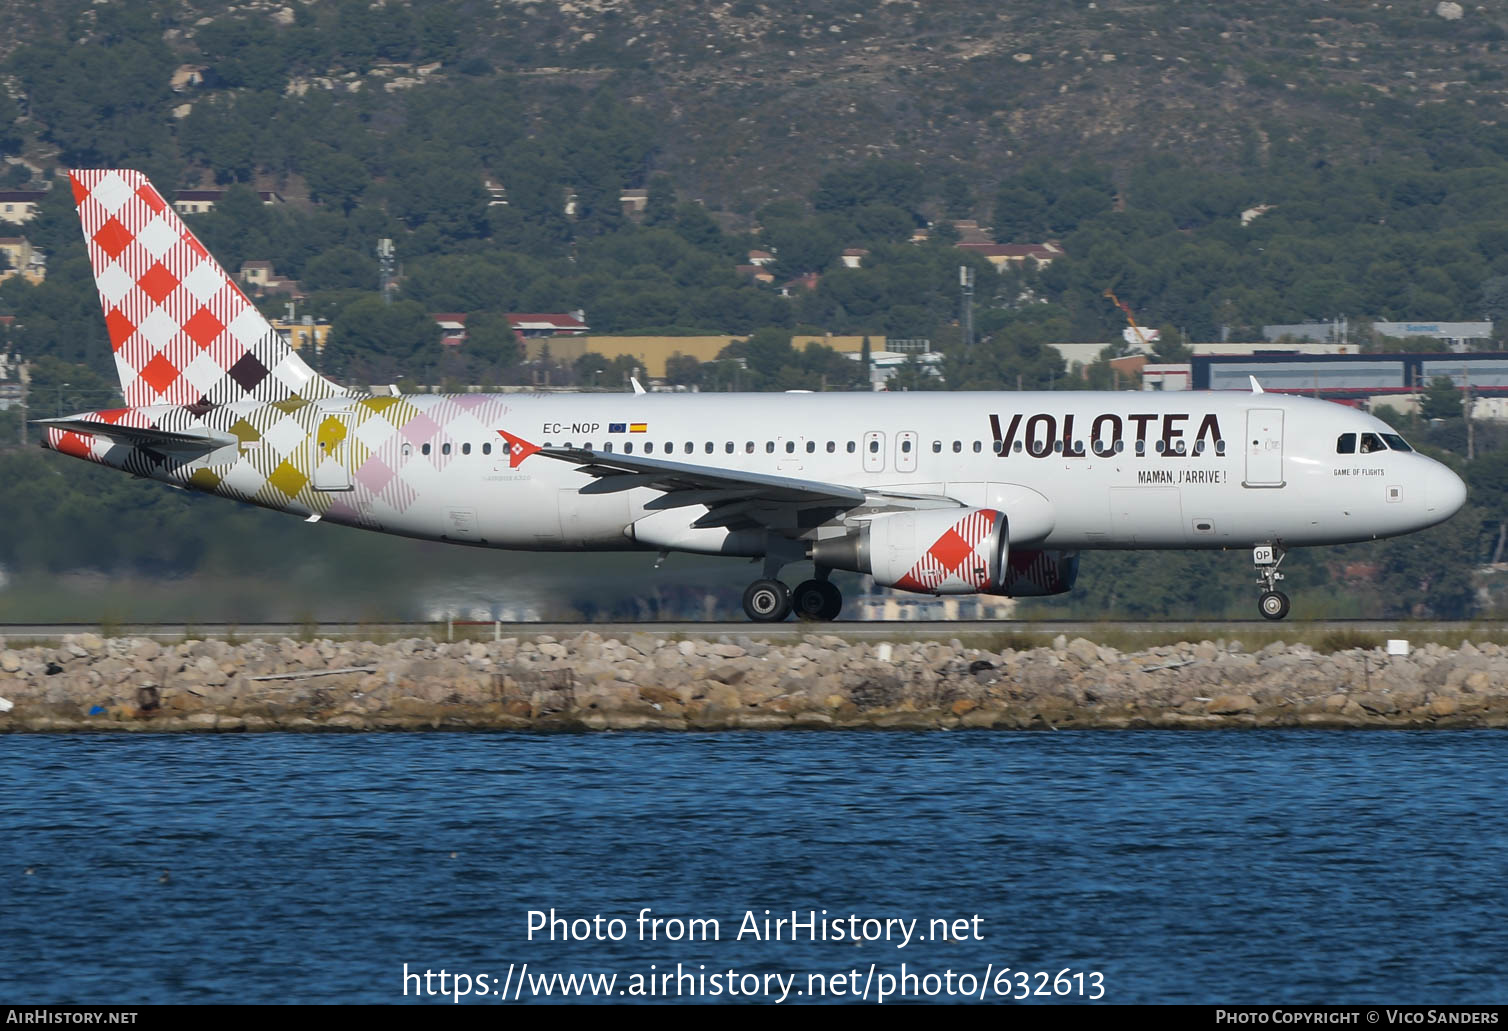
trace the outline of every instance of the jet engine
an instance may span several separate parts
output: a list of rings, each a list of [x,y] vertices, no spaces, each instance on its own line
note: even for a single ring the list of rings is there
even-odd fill
[[[1031,597],[1061,594],[1070,591],[1075,583],[1079,567],[1079,552],[1058,550],[1013,550],[1008,554],[1004,572],[1004,583],[1002,589],[989,592],[1010,597]]]
[[[1079,553],[1059,550],[1009,550],[1007,519],[1001,511],[985,508],[967,508],[888,513],[874,517],[863,526],[840,537],[814,541],[809,556],[819,565],[871,574],[881,586],[934,595],[984,593],[1016,597],[1059,594],[1069,591],[1077,578]]]
[[[1000,511],[982,508],[965,508],[883,513],[845,536],[813,542],[810,556],[819,565],[871,574],[883,586],[927,594],[963,594],[995,591],[1002,585],[1007,552],[1006,519]]]

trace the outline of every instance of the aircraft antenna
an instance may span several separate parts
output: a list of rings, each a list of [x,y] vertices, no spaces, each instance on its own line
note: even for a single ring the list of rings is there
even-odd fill
[[[975,270],[970,266],[962,265],[959,267],[961,302],[961,325],[965,358],[970,356],[974,340],[973,317],[973,301],[975,278]]]

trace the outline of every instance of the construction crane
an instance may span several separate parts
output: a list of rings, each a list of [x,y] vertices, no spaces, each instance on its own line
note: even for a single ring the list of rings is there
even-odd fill
[[[1109,287],[1104,291],[1103,296],[1111,300],[1115,306],[1124,313],[1139,343],[1144,350],[1151,350],[1150,344],[1143,330],[1138,326],[1131,308],[1117,297]]]

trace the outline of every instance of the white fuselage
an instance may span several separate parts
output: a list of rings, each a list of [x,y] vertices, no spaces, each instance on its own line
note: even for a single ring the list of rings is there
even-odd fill
[[[691,465],[956,499],[965,506],[998,507],[1011,517],[1011,545],[1068,549],[1227,548],[1274,540],[1292,546],[1359,541],[1413,531],[1444,520],[1461,506],[1465,489],[1450,469],[1418,453],[1393,450],[1338,453],[1341,435],[1393,433],[1373,417],[1330,403],[1275,394],[1080,392],[886,394],[644,394],[497,395],[436,421],[442,431],[404,468],[417,498],[400,513],[355,484],[350,519],[332,511],[325,518],[401,534],[513,549],[554,550],[651,547],[742,555],[754,550],[722,533],[677,533],[707,509],[694,505],[658,510],[648,506],[663,494],[648,487],[602,494],[580,492],[591,481],[577,466],[534,454],[514,466],[499,429],[541,446],[605,449]],[[442,396],[418,395],[405,398],[423,411],[446,403]],[[323,409],[340,410],[339,398],[320,402]]]

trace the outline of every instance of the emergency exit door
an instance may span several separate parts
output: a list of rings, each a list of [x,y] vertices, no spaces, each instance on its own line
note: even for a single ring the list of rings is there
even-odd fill
[[[1245,445],[1246,463],[1244,486],[1251,488],[1274,488],[1284,486],[1283,459],[1284,437],[1282,409],[1252,409],[1247,412]]]
[[[350,466],[350,449],[348,441],[351,423],[349,414],[335,413],[324,418],[319,425],[316,435],[315,467],[312,488],[317,491],[339,492],[353,490]]]

